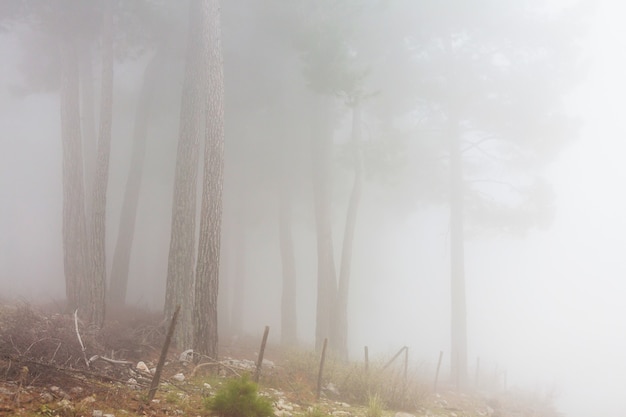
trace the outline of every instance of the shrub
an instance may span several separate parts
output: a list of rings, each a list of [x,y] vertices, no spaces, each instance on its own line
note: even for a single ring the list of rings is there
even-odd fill
[[[213,414],[223,417],[269,417],[273,416],[273,407],[270,399],[258,395],[258,387],[254,382],[250,381],[248,376],[244,375],[243,377],[230,380],[216,392],[215,396],[205,399],[205,408]]]

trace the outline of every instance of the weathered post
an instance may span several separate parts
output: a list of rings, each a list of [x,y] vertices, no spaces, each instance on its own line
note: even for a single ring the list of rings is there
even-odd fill
[[[318,375],[316,397],[318,401],[320,399],[322,382],[323,369],[325,361],[325,357],[328,339],[326,338],[325,337],[323,344]]]
[[[258,383],[260,376],[264,353],[269,332],[269,326],[265,326],[265,328],[259,353],[259,355],[257,361],[255,374],[254,379],[254,383]]]

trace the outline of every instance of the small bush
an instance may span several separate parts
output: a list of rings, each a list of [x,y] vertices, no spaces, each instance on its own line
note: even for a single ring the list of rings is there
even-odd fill
[[[375,394],[373,395],[369,395],[368,402],[368,407],[366,411],[366,417],[382,417],[383,411],[384,406],[383,401],[379,394]]]
[[[273,416],[273,409],[272,402],[267,398],[258,395],[258,387],[254,382],[250,381],[248,376],[246,375],[240,378],[231,380],[218,390],[215,396],[205,399],[205,408],[212,413],[220,417],[269,417]]]

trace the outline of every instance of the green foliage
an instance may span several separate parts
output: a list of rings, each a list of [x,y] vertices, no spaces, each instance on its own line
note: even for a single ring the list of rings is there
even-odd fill
[[[366,411],[366,417],[382,417],[384,405],[383,401],[380,395],[377,393],[373,395],[370,394],[368,400],[368,407]]]
[[[205,400],[205,408],[212,413],[221,417],[269,417],[273,416],[273,407],[270,399],[258,395],[258,389],[257,384],[249,380],[249,376],[245,375],[237,379],[232,379],[219,389],[215,396]]]

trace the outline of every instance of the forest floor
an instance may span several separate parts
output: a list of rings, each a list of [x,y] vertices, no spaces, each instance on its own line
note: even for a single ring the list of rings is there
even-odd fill
[[[148,402],[148,391],[165,337],[166,329],[159,315],[139,310],[110,313],[105,328],[98,330],[86,327],[72,315],[58,313],[59,307],[35,307],[23,304],[0,303],[0,416],[92,417],[151,416],[207,416],[206,399],[211,397],[225,381],[247,374],[254,376],[260,341],[241,340],[229,346],[220,346],[221,362],[210,365],[196,366],[175,349],[171,349],[154,399]],[[414,416],[485,417],[553,417],[558,415],[549,401],[521,392],[460,392],[443,384],[434,393],[433,380],[428,383],[407,376],[401,365],[384,368],[380,363],[372,362],[366,371],[363,363],[344,364],[329,358],[325,365],[321,398],[317,399],[317,377],[320,355],[302,350],[284,350],[270,344],[266,349],[259,384],[260,393],[272,400],[276,417],[407,417]]]

